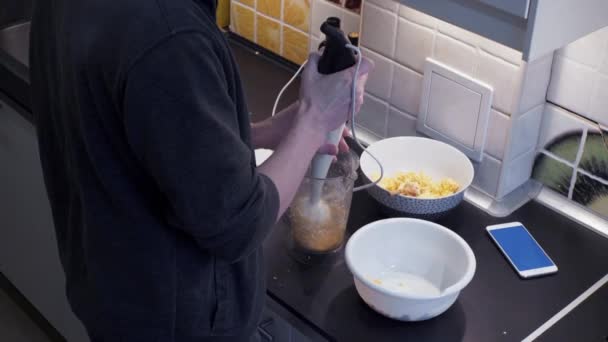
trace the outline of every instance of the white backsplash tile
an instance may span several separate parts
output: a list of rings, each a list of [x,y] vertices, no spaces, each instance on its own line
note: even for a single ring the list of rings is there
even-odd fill
[[[501,180],[501,185],[498,191],[497,198],[500,199],[525,183],[530,178],[534,164],[535,158],[537,153],[534,149],[505,164],[504,167],[503,177]]]
[[[480,48],[485,51],[510,63],[514,64],[515,66],[519,66],[523,64],[522,60],[523,56],[522,52],[516,50],[489,39],[485,38],[480,38],[479,43]]]
[[[309,52],[314,52],[318,51],[318,48],[321,41],[321,39],[312,35],[310,35],[309,46]]]
[[[507,114],[513,114],[513,107],[514,99],[518,89],[520,76],[519,69],[515,66],[500,59],[486,53],[482,52],[480,56],[479,64],[477,70],[477,78],[491,86],[494,90],[493,103],[493,107]]]
[[[603,61],[600,66],[598,70],[602,73],[606,75],[608,75],[608,46],[606,46],[606,48],[603,54],[604,56]],[[602,52],[600,52],[601,53],[602,55]]]
[[[544,110],[544,105],[539,105],[528,112],[518,117],[512,122],[510,143],[511,145],[510,156],[504,159],[512,160],[519,157],[525,153],[536,149]]]
[[[414,23],[400,17],[398,24],[398,28],[396,42],[395,58],[398,62],[419,72],[423,73],[426,58],[432,56],[433,52],[433,46],[434,32],[428,28]]]
[[[388,113],[389,104],[368,94],[366,94],[364,98],[364,102],[360,111],[356,118],[358,124],[373,133],[381,137],[386,136],[386,124]]]
[[[443,63],[457,70],[470,76],[474,75],[475,70],[478,60],[478,55],[476,49],[470,46],[452,38],[442,34],[437,34],[435,44],[435,53],[434,58]]]
[[[380,7],[392,12],[397,12],[398,8],[399,8],[399,4],[398,0],[366,0],[367,2],[372,3]]]
[[[601,74],[596,74],[597,80],[594,93],[592,95],[590,112],[588,117],[607,126],[608,126],[608,74],[603,75]]]
[[[499,178],[500,180],[502,162],[488,155],[485,155],[482,161],[473,163],[475,171],[475,177],[473,182],[473,186],[491,196],[496,196],[498,188]]]
[[[451,24],[447,22],[439,20],[438,23],[438,30],[442,33],[455,39],[466,43],[472,46],[479,46],[481,38],[480,36],[457,26]]]
[[[394,66],[393,79],[390,99],[390,103],[399,109],[411,115],[417,116],[419,109],[422,90],[423,76],[405,67],[395,64]]]
[[[558,104],[580,114],[585,115],[589,113],[591,96],[593,88],[593,82],[590,82],[595,79],[595,73],[593,69],[573,61],[557,55],[554,61],[552,71],[552,77],[548,91],[547,98],[550,101]]]
[[[603,55],[598,52],[608,48],[608,27],[607,27],[585,36],[559,50],[558,49],[558,54],[567,58],[588,66],[592,68],[597,68],[601,64]]]
[[[345,34],[349,34],[351,32],[360,32],[360,26],[361,22],[360,15],[351,11],[342,8],[340,15],[341,21],[341,27]]]
[[[410,7],[404,5],[400,5],[399,12],[400,16],[418,24],[431,28],[436,28],[439,20],[435,18],[424,13],[418,11]]]
[[[361,44],[366,47],[387,57],[393,58],[394,53],[395,41],[397,22],[397,15],[370,3],[365,3],[363,9],[363,14],[361,38]]]
[[[311,19],[311,27],[310,27],[312,35],[322,38],[325,36],[321,33],[320,28],[322,24],[327,18],[331,16],[340,17],[341,13],[341,9],[336,6],[332,5],[329,1],[325,0],[312,0]]]
[[[525,72],[523,84],[522,95],[520,101],[519,112],[524,113],[545,102],[550,79],[553,60],[553,53],[546,56],[527,65]]]
[[[406,136],[416,136],[416,118],[408,114],[404,113],[400,111],[395,108],[391,107],[389,111],[387,123],[387,137]]]
[[[510,117],[495,110],[491,110],[490,116],[488,124],[485,152],[497,159],[502,160],[504,155],[505,146],[507,142],[507,138],[510,122]]]
[[[337,5],[327,0],[312,0],[310,22],[311,27],[309,36],[318,38],[322,40],[324,39],[324,35],[320,30],[321,25],[327,18],[331,16],[339,18],[341,22],[341,29],[347,34],[351,32],[360,32],[361,16],[358,14]]]
[[[389,100],[393,75],[393,62],[389,59],[373,52],[365,48],[362,48],[363,55],[373,61],[375,65],[373,72],[369,74],[368,80],[366,86],[366,91],[373,95],[385,100]]]

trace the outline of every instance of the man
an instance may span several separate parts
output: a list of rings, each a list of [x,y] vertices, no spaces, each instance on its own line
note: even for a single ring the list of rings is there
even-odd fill
[[[48,0],[38,1],[32,23],[31,74],[34,108],[45,180],[53,212],[60,254],[67,280],[67,296],[75,313],[83,321],[93,342],[100,341],[248,341],[253,338],[264,302],[265,289],[261,251],[262,240],[289,205],[313,155],[320,149],[327,153],[335,153],[335,147],[323,146],[326,134],[346,120],[351,103],[350,92],[353,70],[323,77],[316,72],[318,56],[313,54],[303,75],[300,100],[271,120],[250,126],[238,72],[224,36],[215,25],[215,0]],[[253,147],[274,148],[274,155],[256,170]],[[364,60],[359,79],[359,104],[370,63]]]

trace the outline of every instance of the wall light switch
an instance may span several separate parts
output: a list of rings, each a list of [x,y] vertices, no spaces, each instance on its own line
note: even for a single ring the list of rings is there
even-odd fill
[[[456,70],[448,67],[432,59],[428,58],[425,65],[424,81],[421,101],[417,125],[417,130],[431,137],[449,143],[463,151],[467,156],[476,161],[481,161],[483,157],[489,116],[491,107],[493,91],[491,87]]]

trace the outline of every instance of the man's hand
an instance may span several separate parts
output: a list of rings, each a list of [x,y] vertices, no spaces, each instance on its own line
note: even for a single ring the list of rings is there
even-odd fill
[[[340,153],[348,152],[350,149],[347,143],[346,142],[345,137],[350,137],[351,135],[350,131],[346,126],[343,132],[342,138],[339,143],[338,146],[336,146],[332,144],[326,144],[321,147],[318,151],[318,153],[326,154],[331,155],[336,155]]]
[[[296,114],[299,102],[295,102],[274,116],[265,120],[252,125],[252,136],[254,148],[261,148],[274,150],[278,145],[286,136],[290,130]],[[349,128],[345,127],[341,141],[337,147],[333,145],[329,144],[322,146],[317,152],[331,155],[336,155],[343,152],[348,152],[349,148],[344,138],[352,136]]]

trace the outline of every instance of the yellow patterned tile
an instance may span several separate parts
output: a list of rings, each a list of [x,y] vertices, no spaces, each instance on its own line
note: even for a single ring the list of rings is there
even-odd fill
[[[233,28],[237,34],[251,41],[254,41],[255,17],[254,11],[246,7],[233,2],[232,7],[233,12],[232,17]]]
[[[257,29],[257,43],[267,49],[272,51],[277,54],[280,54],[280,26],[279,22],[269,19],[263,16],[258,15],[257,18],[258,22]]]
[[[255,0],[238,0],[239,2],[252,8],[255,8]]]
[[[293,62],[298,64],[302,64],[306,60],[308,56],[308,51],[309,39],[307,35],[285,26],[283,29],[283,56]]]
[[[257,11],[258,11],[269,16],[280,20],[281,12],[281,0],[257,0]]]
[[[216,22],[218,26],[222,28],[227,27],[230,23],[230,0],[218,0],[217,4],[216,15]]]
[[[310,0],[284,0],[284,22],[305,32],[309,32]]]

